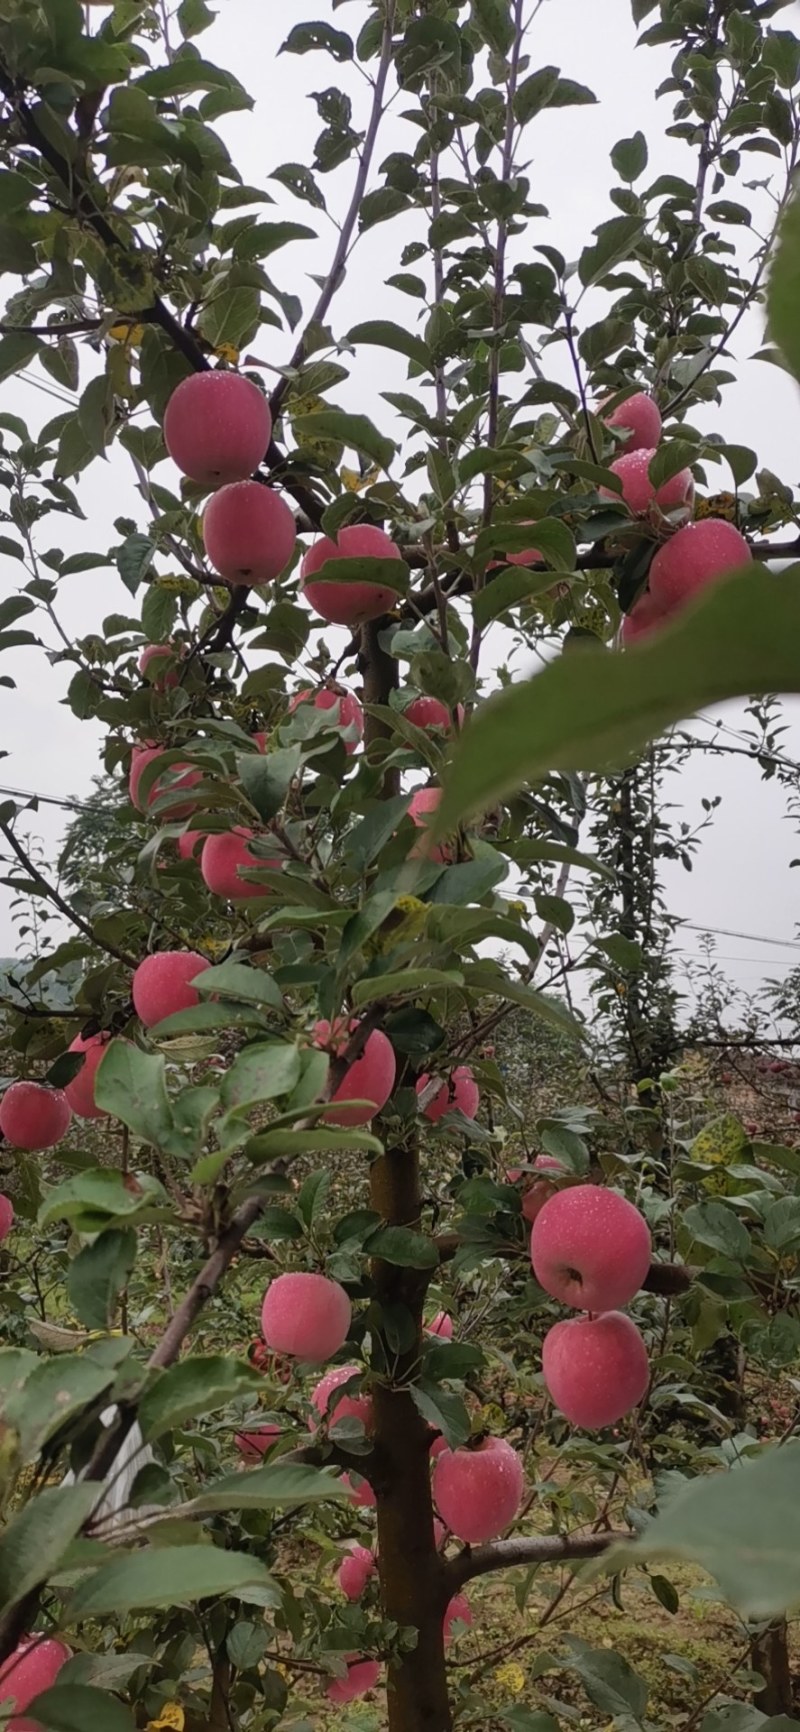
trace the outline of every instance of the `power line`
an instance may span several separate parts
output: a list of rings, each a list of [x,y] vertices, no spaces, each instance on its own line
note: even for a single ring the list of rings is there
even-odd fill
[[[8,787],[0,785],[0,795],[53,805],[71,811],[95,811],[94,807],[85,802],[53,796],[34,791]]]
[[[753,942],[763,942],[781,948],[791,948],[800,950],[800,941],[780,940],[770,936],[752,934],[730,929],[723,929],[681,921],[680,928],[706,934],[727,936]]]

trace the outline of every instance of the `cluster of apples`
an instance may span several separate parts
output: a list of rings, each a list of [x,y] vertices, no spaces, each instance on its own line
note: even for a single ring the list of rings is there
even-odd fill
[[[613,1424],[642,1401],[650,1381],[646,1347],[637,1327],[623,1309],[641,1288],[651,1263],[651,1237],[645,1218],[622,1194],[601,1186],[584,1184],[556,1191],[537,1212],[531,1232],[531,1260],[535,1278],[549,1295],[585,1315],[556,1323],[545,1336],[542,1352],[543,1379],[556,1407],[572,1423],[590,1431]]]
[[[728,521],[709,518],[679,526],[657,550],[650,567],[648,586],[623,621],[620,641],[627,646],[651,633],[685,606],[693,597],[720,576],[750,562],[753,557],[745,537]],[[691,516],[694,500],[694,483],[690,468],[684,468],[656,489],[648,472],[661,438],[662,426],[659,407],[647,393],[638,392],[626,399],[605,419],[608,426],[627,433],[622,453],[609,467],[621,482],[623,499],[633,514],[644,518],[655,505],[659,513]],[[608,488],[600,492],[612,501],[617,495]]]

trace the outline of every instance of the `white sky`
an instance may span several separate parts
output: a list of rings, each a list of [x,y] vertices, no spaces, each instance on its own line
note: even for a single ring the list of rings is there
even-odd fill
[[[665,170],[693,174],[686,148],[662,135],[671,118],[669,99],[654,105],[654,89],[670,68],[665,51],[636,50],[628,0],[546,0],[534,23],[530,40],[531,66],[553,64],[596,91],[599,106],[555,111],[539,116],[529,131],[531,196],[549,206],[552,220],[532,225],[531,243],[547,241],[576,257],[596,224],[612,214],[609,151],[617,140],[642,128],[650,146],[648,179]],[[318,55],[275,57],[292,23],[323,16],[355,36],[367,10],[355,0],[331,12],[329,0],[273,6],[272,0],[220,0],[217,24],[197,42],[202,55],[234,70],[256,99],[255,112],[230,116],[218,124],[245,179],[272,189],[277,205],[265,217],[285,215],[320,230],[320,242],[294,244],[269,261],[270,274],[279,285],[300,294],[309,310],[318,292],[310,274],[325,274],[336,240],[332,225],[266,177],[284,161],[309,161],[321,123],[306,92],[338,84],[353,96],[355,126],[362,124],[370,93],[357,71]],[[795,879],[788,862],[800,852],[800,840],[785,816],[780,790],[738,759],[697,758],[671,792],[696,823],[702,796],[721,792],[724,801],[690,875],[677,866],[668,873],[673,908],[688,922],[788,941],[795,939]],[[79,722],[60,703],[72,669],[49,666],[40,650],[5,654],[2,669],[17,678],[17,692],[0,689],[0,742],[11,754],[0,762],[0,783],[18,788],[81,798],[98,769],[99,728]],[[761,316],[753,315],[738,332],[739,379],[726,390],[723,410],[693,411],[693,421],[758,449],[760,461],[797,487],[800,405],[796,385],[780,370],[748,359],[761,342]],[[414,216],[376,227],[360,241],[330,318],[341,336],[360,318],[382,316],[407,324],[416,317],[417,303],[382,284],[399,265],[400,246],[421,232]],[[145,509],[135,495],[126,454],[115,450],[107,463],[95,463],[77,484],[87,524],[53,516],[39,546],[59,544],[69,551],[98,549],[116,540],[113,518],[128,513],[146,527]],[[136,612],[114,572],[95,571],[65,580],[58,610],[67,629],[79,636],[113,611]],[[389,426],[391,413],[378,391],[404,388],[405,364],[400,358],[363,348],[337,398]],[[752,987],[800,957],[800,951],[720,936],[717,946],[732,979]],[[2,386],[0,409],[21,414],[36,428],[60,410],[51,396],[18,379]],[[30,819],[30,831],[43,839],[47,859],[54,860],[65,817],[57,808],[43,806]],[[412,149],[416,133],[399,119],[403,98],[386,119],[375,163],[395,149]],[[294,340],[266,326],[252,348],[261,360],[278,363],[288,360]],[[339,214],[347,206],[353,163],[320,180],[331,210]],[[12,953],[16,945],[7,892],[0,887],[0,955]],[[13,561],[0,562],[0,598],[18,587],[21,568]],[[784,749],[800,758],[800,706],[794,704]],[[677,944],[696,955],[700,934],[683,929]],[[781,13],[778,25],[798,29],[800,4]],[[731,726],[741,726],[741,710],[729,705],[724,715]],[[559,347],[551,351],[554,377],[564,370]],[[754,180],[771,159],[752,158]]]

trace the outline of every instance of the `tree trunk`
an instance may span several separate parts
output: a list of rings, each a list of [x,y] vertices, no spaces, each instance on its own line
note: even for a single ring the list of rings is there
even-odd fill
[[[792,1678],[789,1658],[786,1619],[779,1619],[751,1642],[750,1656],[752,1668],[764,1678],[764,1688],[754,1695],[754,1706],[767,1716],[791,1716],[793,1712]]]
[[[396,1316],[401,1308],[413,1319],[414,1344],[397,1356],[390,1356],[393,1383],[380,1383],[374,1390],[378,1558],[383,1609],[387,1617],[418,1632],[417,1645],[390,1667],[388,1679],[388,1732],[451,1732],[452,1724],[444,1659],[443,1624],[446,1596],[443,1567],[435,1547],[429,1461],[429,1431],[407,1388],[415,1373],[422,1345],[422,1312],[428,1274],[375,1260],[373,1278],[377,1302]],[[389,1224],[418,1227],[420,1215],[419,1157],[415,1148],[392,1149],[372,1164],[371,1204]]]

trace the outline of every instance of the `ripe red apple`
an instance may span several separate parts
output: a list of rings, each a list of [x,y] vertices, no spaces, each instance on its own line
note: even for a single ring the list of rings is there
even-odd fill
[[[64,1090],[48,1088],[34,1081],[19,1081],[10,1085],[0,1100],[0,1133],[14,1147],[28,1151],[35,1151],[55,1146],[66,1134],[72,1115]]]
[[[520,567],[525,567],[544,562],[544,555],[536,548],[531,548],[518,552],[507,552],[503,554],[502,563],[508,564]]]
[[[317,1273],[291,1272],[277,1277],[266,1289],[261,1316],[262,1329],[267,1345],[275,1350],[309,1362],[320,1362],[333,1357],[344,1344],[350,1327],[352,1311],[349,1297],[340,1284]]]
[[[664,514],[684,507],[689,514],[694,493],[694,484],[691,470],[687,468],[680,471],[656,490],[649,476],[649,465],[656,452],[653,448],[644,448],[624,453],[610,465],[611,472],[617,476],[622,484],[622,497],[635,516],[645,515],[654,501]],[[602,497],[614,500],[620,498],[613,490],[600,487]]]
[[[441,799],[441,791],[439,787],[433,786],[419,789],[413,794],[408,807],[407,815],[416,827],[423,830],[427,829],[432,815],[437,809]],[[432,861],[438,863],[448,863],[452,858],[452,850],[443,843],[431,848],[429,856]],[[420,842],[413,845],[409,852],[410,857],[421,857],[425,852],[424,845]]]
[[[331,1399],[337,1389],[360,1372],[358,1365],[348,1365],[341,1367],[335,1367],[326,1372],[315,1387],[310,1398],[312,1406],[320,1418],[327,1418],[328,1425],[332,1425],[346,1418],[358,1419],[368,1431],[371,1427],[373,1415],[371,1398],[366,1394],[346,1394],[336,1399]],[[313,1430],[319,1422],[312,1417],[309,1427]]]
[[[279,871],[284,863],[282,858],[260,858],[255,856],[248,845],[254,834],[252,830],[239,826],[230,831],[208,835],[201,851],[200,868],[205,884],[212,893],[232,902],[270,894],[266,886],[241,877],[241,869],[250,870],[258,868]]]
[[[397,597],[395,590],[368,581],[353,583],[317,582],[309,581],[325,564],[338,559],[374,558],[381,559],[402,559],[401,551],[386,533],[377,526],[363,524],[342,527],[335,542],[327,537],[320,538],[306,553],[301,564],[301,590],[312,609],[329,623],[350,626],[378,617],[396,607]]]
[[[450,732],[453,728],[452,712],[444,702],[432,696],[420,695],[412,700],[404,710],[403,714],[407,720],[418,727],[433,732]],[[459,704],[456,709],[458,729],[463,727],[465,716],[464,706]]]
[[[206,554],[214,569],[232,585],[261,586],[277,578],[292,559],[296,540],[296,529],[292,511],[272,488],[251,480],[241,480],[222,488],[213,496],[206,509],[203,520],[203,537]]]
[[[659,548],[653,559],[649,576],[650,593],[654,604],[664,613],[679,609],[710,583],[726,573],[751,562],[752,556],[748,543],[735,526],[727,521],[708,518],[684,526]]]
[[[450,1341],[453,1336],[454,1327],[452,1317],[444,1311],[440,1311],[433,1318],[430,1323],[425,1326],[428,1334],[436,1336],[443,1340]]]
[[[471,1628],[473,1624],[473,1614],[466,1595],[459,1593],[452,1597],[446,1609],[443,1625],[443,1634],[445,1646],[449,1645],[454,1638],[454,1626],[456,1622]]]
[[[344,1679],[332,1679],[326,1688],[326,1697],[335,1704],[345,1704],[365,1694],[374,1688],[380,1675],[380,1662],[360,1659],[357,1655],[348,1657],[347,1674]]]
[[[542,1349],[542,1367],[545,1384],[556,1407],[571,1423],[584,1429],[595,1430],[613,1424],[643,1399],[649,1383],[649,1365],[645,1345],[639,1330],[629,1317],[617,1310],[596,1317],[567,1319],[554,1325],[545,1336]]]
[[[72,1656],[71,1650],[57,1639],[34,1635],[22,1639],[16,1649],[0,1666],[0,1701],[12,1701],[15,1709],[24,1712],[33,1700],[53,1686],[62,1668]],[[42,1732],[39,1723],[28,1718],[11,1720],[8,1732]]]
[[[521,1207],[523,1216],[532,1225],[546,1202],[556,1193],[556,1186],[548,1179],[533,1179],[518,1168],[508,1170],[506,1176],[507,1182],[515,1184],[522,1179],[525,1187],[522,1194]],[[561,1161],[554,1157],[543,1153],[536,1157],[533,1164],[535,1168],[541,1171],[550,1171],[563,1174],[565,1170]]]
[[[337,1583],[348,1600],[353,1601],[360,1599],[369,1580],[376,1570],[376,1564],[373,1552],[368,1548],[355,1544],[342,1561],[337,1573]]]
[[[174,659],[176,652],[174,646],[170,644],[148,645],[144,647],[138,659],[137,667],[140,674],[148,679],[155,690],[161,692],[169,688],[176,688],[179,683],[178,674],[174,668],[168,668],[159,673],[156,664],[163,659]]]
[[[641,1287],[650,1265],[651,1237],[645,1218],[623,1195],[607,1188],[588,1184],[562,1190],[546,1202],[533,1225],[531,1240],[531,1261],[537,1281],[552,1296],[571,1307],[592,1312],[611,1311],[627,1304]]]
[[[206,840],[206,832],[196,830],[188,830],[177,839],[177,847],[180,858],[184,860],[194,859],[198,851]]]
[[[109,1115],[95,1104],[95,1084],[96,1074],[110,1038],[108,1034],[101,1032],[85,1038],[80,1035],[74,1039],[68,1051],[85,1054],[83,1065],[72,1081],[65,1086],[64,1093],[73,1113],[85,1119],[99,1119]]]
[[[356,736],[344,741],[346,754],[351,755],[356,752],[364,733],[364,713],[360,703],[354,694],[329,687],[323,687],[314,693],[311,689],[305,689],[297,693],[291,698],[288,708],[291,715],[302,703],[313,701],[314,708],[323,711],[337,711],[333,718],[334,725]]]
[[[455,1068],[447,1081],[423,1110],[425,1118],[435,1123],[448,1113],[458,1110],[465,1118],[474,1119],[479,1109],[480,1093],[472,1071],[469,1066],[463,1065]],[[418,1078],[415,1086],[417,1095],[421,1095],[431,1080],[428,1072]]]
[[[375,1029],[370,1032],[361,1053],[348,1067],[331,1097],[331,1104],[324,1116],[326,1123],[352,1128],[368,1123],[386,1104],[393,1090],[396,1076],[396,1060],[394,1050],[388,1038],[382,1031]],[[314,1026],[314,1044],[340,1055],[346,1048],[350,1035],[357,1026],[357,1020],[351,1021],[348,1032],[340,1020],[332,1029],[329,1021],[321,1018]],[[362,1106],[347,1106],[347,1102],[360,1100],[369,1104]]]
[[[178,791],[193,787],[202,780],[202,771],[180,763],[175,763],[165,766],[161,775],[155,777],[147,794],[146,804],[138,790],[146,768],[164,754],[164,747],[134,746],[132,753],[129,780],[129,796],[134,806],[142,812],[168,791],[173,798],[159,813],[159,817],[174,819],[191,816],[196,809],[196,802],[183,799]]]
[[[280,1426],[268,1423],[253,1430],[236,1432],[234,1438],[235,1445],[245,1460],[251,1463],[261,1460],[282,1435]]]
[[[649,635],[665,622],[666,614],[648,591],[638,597],[629,613],[623,617],[620,635],[621,644],[626,647]]]
[[[440,1515],[455,1536],[468,1544],[480,1544],[497,1537],[515,1519],[522,1501],[524,1476],[521,1459],[505,1440],[488,1436],[475,1448],[444,1449],[437,1457],[433,1472],[433,1493]]]
[[[200,995],[190,983],[200,974],[209,968],[209,962],[195,951],[164,951],[146,957],[133,973],[132,994],[135,1010],[145,1027],[150,1028],[172,1014],[192,1007],[200,1003]]]
[[[12,1202],[6,1195],[0,1193],[0,1242],[5,1241],[12,1229],[14,1224],[15,1214]]]
[[[649,394],[637,391],[627,398],[608,415],[602,416],[606,426],[619,430],[627,430],[628,435],[621,449],[626,453],[632,453],[640,449],[654,450],[660,442],[662,430],[662,419],[658,406]]]
[[[356,1508],[375,1508],[377,1503],[376,1494],[368,1481],[353,1474],[345,1474],[344,1483],[350,1488],[349,1499],[352,1506]]]
[[[216,370],[191,374],[176,387],[168,401],[163,424],[164,439],[169,454],[183,474],[209,489],[241,480],[251,475],[264,458],[271,438],[272,424],[268,403],[255,384],[236,373]]]

